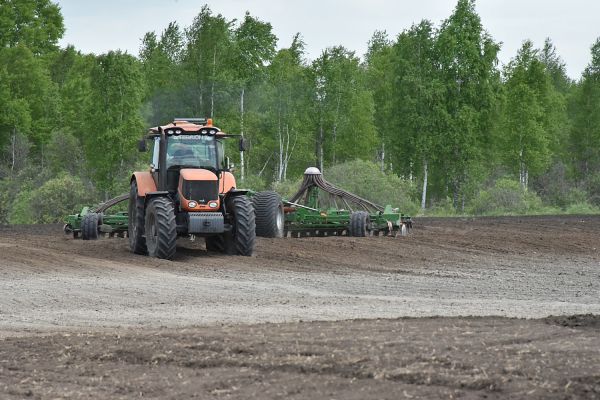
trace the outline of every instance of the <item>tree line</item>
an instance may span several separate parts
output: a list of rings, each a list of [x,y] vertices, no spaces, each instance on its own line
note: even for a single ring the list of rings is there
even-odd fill
[[[243,134],[252,143],[249,151],[240,155],[234,146],[228,149],[244,186],[285,188],[297,180],[308,165],[334,171],[337,176],[361,176],[366,187],[375,182],[403,182],[402,207],[410,210],[485,213],[524,201],[524,213],[530,204],[566,209],[572,205],[600,207],[600,39],[592,45],[590,63],[576,82],[567,77],[566,66],[549,38],[538,48],[528,39],[507,65],[500,66],[497,55],[502,45],[487,33],[476,11],[474,0],[459,0],[452,14],[438,26],[424,19],[391,39],[384,31],[374,32],[364,58],[341,46],[328,47],[314,60],[308,60],[300,32],[280,45],[270,23],[248,13],[240,20],[230,19],[203,6],[189,27],[172,22],[163,31],[144,34],[138,56],[114,50],[99,56],[57,46],[65,30],[59,6],[50,0],[0,1],[0,223],[54,222],[78,207],[125,192],[130,171],[144,167],[149,156],[137,153],[135,144],[147,127],[166,123],[174,117],[210,116],[223,131]],[[358,166],[396,179],[386,180],[351,171]],[[339,173],[338,165],[348,165],[346,172]]]

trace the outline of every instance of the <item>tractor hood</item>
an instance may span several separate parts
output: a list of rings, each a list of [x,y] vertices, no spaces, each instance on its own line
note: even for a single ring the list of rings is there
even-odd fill
[[[180,174],[181,178],[187,181],[217,181],[218,177],[211,171],[204,169],[200,169],[186,168],[180,170]]]

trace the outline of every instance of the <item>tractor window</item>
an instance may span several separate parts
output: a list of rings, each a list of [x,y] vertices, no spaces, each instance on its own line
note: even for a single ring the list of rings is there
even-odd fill
[[[219,165],[217,157],[217,141],[213,136],[199,135],[183,135],[179,136],[171,136],[168,138],[167,151],[167,168],[175,165],[201,167],[210,167],[218,169]]]
[[[152,157],[151,164],[155,169],[159,169],[159,146],[160,140],[159,138],[155,138],[154,143],[154,145]]]
[[[218,164],[221,169],[225,169],[226,165],[225,164],[225,160],[224,153],[225,155],[224,148],[224,144],[221,140],[217,140],[217,155],[218,159],[217,160]]]

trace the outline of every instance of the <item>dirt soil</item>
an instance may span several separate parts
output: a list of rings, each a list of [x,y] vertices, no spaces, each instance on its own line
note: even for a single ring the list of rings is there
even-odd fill
[[[600,398],[600,235],[599,216],[454,219],[419,219],[410,237],[259,239],[254,257],[229,257],[205,251],[202,241],[180,241],[175,261],[163,261],[130,254],[125,240],[117,238],[86,242],[61,235],[59,225],[0,227],[0,398],[261,398],[382,398]]]

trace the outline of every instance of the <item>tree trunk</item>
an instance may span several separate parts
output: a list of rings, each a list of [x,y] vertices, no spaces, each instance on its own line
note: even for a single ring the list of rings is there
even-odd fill
[[[281,99],[279,99],[278,112],[278,117],[277,130],[279,145],[279,153],[277,177],[277,182],[281,182],[283,174],[284,165],[284,145],[282,132],[281,121]]]
[[[332,164],[335,165],[337,160],[336,159],[337,134],[337,129],[339,113],[341,99],[341,95],[342,94],[338,93],[336,109],[334,120],[332,136],[333,145],[332,146]]]
[[[246,88],[242,87],[240,101],[240,113],[241,117],[240,122],[240,130],[241,136],[243,139],[244,135],[244,99],[245,89]],[[245,173],[244,152],[240,150],[240,176],[242,181],[244,181],[245,177]]]
[[[13,176],[14,172],[15,165],[16,159],[16,127],[13,127],[13,133],[11,142],[12,151],[11,170],[11,177]]]
[[[323,172],[323,149],[322,145],[323,145],[324,134],[322,122],[319,127],[319,132],[316,143],[316,161],[317,165],[321,172]]]
[[[425,158],[423,168],[424,166],[424,174],[422,190],[421,207],[422,210],[424,211],[426,207],[427,190],[428,180],[428,162]]]
[[[216,52],[217,50],[215,46],[213,54],[213,71],[212,75],[211,94],[211,106],[210,117],[214,119],[214,99],[215,85],[216,65]]]
[[[386,142],[382,141],[380,154],[379,155],[380,166],[381,172],[385,172],[385,143]]]

